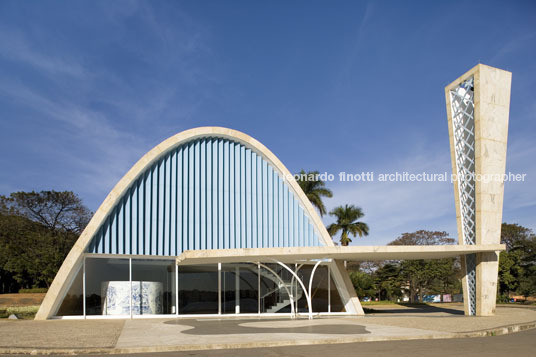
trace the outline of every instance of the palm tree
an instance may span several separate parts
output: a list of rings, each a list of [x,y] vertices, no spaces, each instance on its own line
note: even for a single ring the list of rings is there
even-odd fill
[[[331,216],[335,216],[337,218],[337,222],[332,224],[327,227],[328,232],[332,237],[342,230],[340,241],[342,246],[348,246],[351,241],[349,234],[352,234],[354,238],[358,235],[360,236],[358,237],[367,236],[369,232],[369,227],[365,222],[356,221],[364,216],[362,209],[353,205],[348,205],[335,207],[330,213]]]
[[[306,173],[304,170],[301,170],[297,179],[299,185],[305,194],[312,204],[314,206],[317,208],[321,216],[322,216],[326,213],[326,209],[322,201],[322,197],[326,197],[330,198],[333,196],[332,191],[325,187],[325,182],[320,179],[320,175],[318,171],[310,171]]]

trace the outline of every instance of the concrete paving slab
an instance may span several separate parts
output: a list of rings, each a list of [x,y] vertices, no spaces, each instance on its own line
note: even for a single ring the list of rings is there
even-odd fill
[[[406,338],[411,339],[437,337],[450,335],[446,332],[394,326],[379,325],[367,322],[367,318],[328,318],[330,319],[300,320],[281,319],[241,320],[216,320],[208,321],[200,319],[184,320],[127,320],[116,345],[116,349],[125,349],[147,347],[156,345],[162,348],[166,346],[179,346],[183,349],[211,349],[215,346],[262,346],[268,344],[280,345],[330,343],[354,342],[368,340],[378,340],[394,338]]]
[[[493,329],[496,328],[516,324],[524,324],[536,322],[536,306],[530,307],[498,307],[495,316],[467,316],[463,315],[463,306],[457,306],[441,307],[441,305],[430,306],[400,307],[400,308],[395,305],[391,307],[384,306],[379,308],[372,307],[379,312],[368,314],[365,317],[369,322],[377,324],[404,327],[459,333]]]
[[[287,317],[267,318],[213,318],[183,319],[179,318],[116,320],[56,320],[42,321],[0,320],[0,353],[42,353],[46,354],[101,353],[146,353],[168,351],[184,351],[218,349],[250,348],[279,346],[333,344],[372,341],[441,339],[505,334],[536,327],[536,308],[522,308],[498,307],[496,317],[470,317],[460,314],[461,306],[403,307],[399,309],[394,305],[383,308],[374,307],[378,312],[361,317],[325,317],[308,320],[303,318],[292,320]]]
[[[115,346],[124,324],[125,320],[51,320],[45,321],[23,320],[14,320],[0,319],[0,348],[31,348],[42,349],[59,348],[64,349],[75,348],[111,348]]]

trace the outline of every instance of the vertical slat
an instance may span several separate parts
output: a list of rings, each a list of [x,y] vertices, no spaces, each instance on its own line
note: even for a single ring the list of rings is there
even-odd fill
[[[149,225],[146,218],[147,216],[147,211],[149,208],[148,201],[150,201],[149,196],[149,191],[147,188],[150,182],[149,178],[149,174],[150,170],[145,173],[141,186],[140,198],[142,202],[140,211],[141,221],[141,229],[142,227],[141,235],[141,239],[139,242],[139,254],[145,254],[145,242],[149,236],[147,233],[149,229]]]
[[[262,162],[260,156],[256,156],[257,165],[256,170],[257,170],[256,174],[257,188],[256,194],[257,208],[256,217],[257,215],[257,247],[263,247],[263,229],[262,222],[263,224],[262,215],[262,183]]]
[[[234,203],[235,207],[234,211],[235,213],[234,217],[235,243],[235,248],[241,248],[242,237],[241,224],[240,220],[241,216],[240,208],[241,200],[240,196],[241,190],[240,167],[240,146],[238,143],[234,143],[233,147],[234,153],[234,194]]]
[[[258,224],[257,220],[258,216],[257,191],[258,191],[257,170],[257,157],[256,153],[252,152],[251,155],[251,208],[251,225],[252,229],[251,248],[258,248]]]
[[[183,238],[183,227],[184,223],[183,218],[183,198],[184,194],[183,183],[183,148],[179,147],[177,151],[176,158],[176,170],[177,182],[176,186],[177,188],[177,194],[176,198],[177,204],[176,211],[177,233],[176,238],[177,246],[175,255],[179,255],[183,250],[182,240]]]
[[[125,201],[124,212],[123,228],[124,232],[123,234],[124,250],[123,248],[124,254],[131,254],[130,244],[131,238],[131,221],[132,223],[131,214],[131,204],[132,200],[131,197],[132,187],[127,190]]]
[[[151,215],[151,206],[152,202],[151,198],[152,186],[152,168],[147,171],[147,178],[145,182],[144,189],[145,196],[144,203],[144,226],[143,249],[143,254],[150,254],[150,250],[148,249],[149,245],[149,241],[151,237],[151,229],[152,229],[150,217]]]
[[[283,242],[284,246],[289,246],[289,216],[288,187],[285,183],[282,187],[283,195]]]
[[[159,234],[158,230],[160,223],[158,218],[159,192],[159,182],[160,174],[159,176],[160,168],[160,163],[156,163],[152,175],[151,203],[151,213],[150,218],[152,226],[151,232],[151,236],[149,240],[149,255],[156,255],[156,250],[158,239]]]
[[[105,221],[105,222],[102,229],[101,230],[101,239],[100,239],[96,248],[96,253],[103,253],[104,247],[104,242],[106,238],[106,233],[107,229],[106,229],[108,221],[108,217]]]
[[[263,159],[262,164],[262,233],[263,237],[262,242],[262,247],[268,247],[268,239],[269,241],[268,232],[268,194],[267,187],[268,189],[267,178],[268,175],[267,164]]]
[[[246,242],[247,241],[246,228],[246,179],[247,181],[245,165],[246,167],[245,154],[245,148],[242,144],[240,147],[240,220],[241,242],[241,248],[247,248],[248,246]]]
[[[224,212],[225,203],[224,184],[224,172],[225,168],[224,161],[224,147],[223,140],[219,139],[218,142],[218,163],[217,161],[218,168],[217,173],[218,171],[218,249],[224,248],[225,230],[225,225],[224,221],[225,217]]]
[[[224,231],[223,244],[222,248],[226,249],[230,247],[229,242],[230,238],[229,225],[229,215],[230,211],[229,194],[229,143],[224,141],[224,147],[222,167],[222,172],[224,181],[223,184],[223,196],[224,202],[223,207]]]
[[[165,219],[166,213],[166,181],[165,179],[167,175],[166,168],[166,164],[167,158],[165,157],[159,162],[158,181],[158,195],[157,214],[158,224],[156,240],[157,244],[153,251],[155,255],[163,255],[163,237],[165,234],[165,229],[166,223]]]
[[[218,161],[219,157],[218,150],[218,140],[214,139],[212,143],[212,167],[213,185],[212,206],[213,210],[212,215],[212,240],[213,238],[212,246],[213,250],[218,248],[219,234],[218,212],[219,206],[219,199],[218,201],[219,193],[218,180],[219,170]]]
[[[117,240],[117,215],[118,207],[115,207],[112,214],[110,240],[106,246],[108,250],[104,251],[108,254],[114,254],[115,252]]]
[[[206,241],[207,237],[206,232],[206,152],[205,145],[206,141],[202,140],[199,145],[200,147],[199,152],[200,156],[199,160],[200,166],[199,188],[200,194],[199,193],[200,200],[199,211],[199,231],[198,235],[199,243],[198,247],[203,250],[206,249]]]
[[[195,184],[195,142],[189,146],[189,162],[188,177],[189,175],[188,184],[188,191],[189,195],[188,202],[188,249],[191,250],[195,249],[194,241],[195,227],[195,203],[196,199]]]
[[[292,241],[294,245],[294,246],[299,247],[300,245],[298,237],[298,232],[299,228],[298,213],[299,205],[300,205],[293,195],[292,204],[294,207],[294,233],[292,237]]]
[[[187,245],[188,237],[188,218],[187,214],[188,208],[188,199],[189,195],[188,188],[188,168],[189,146],[190,145],[186,144],[181,147],[180,164],[178,176],[179,174],[181,182],[180,191],[181,198],[180,213],[181,233],[180,240],[180,252],[186,251],[188,249]]]
[[[279,247],[279,217],[278,208],[279,200],[279,196],[278,175],[274,169],[272,176],[273,176],[273,180],[272,184],[273,188],[273,204],[272,208],[273,220],[273,231],[274,238],[273,247]]]
[[[284,213],[283,206],[283,183],[280,177],[278,177],[278,217],[279,215],[278,221],[279,225],[278,227],[279,231],[278,238],[278,246],[283,248],[284,244],[284,238],[283,231],[284,227],[283,214]]]
[[[244,218],[246,223],[246,247],[251,249],[252,245],[252,218],[251,220],[252,213],[252,209],[251,205],[252,201],[251,186],[252,181],[251,164],[251,150],[245,148],[245,159],[244,157],[245,165],[245,175],[244,179],[245,183],[245,214]]]
[[[140,181],[139,178],[133,186],[133,189],[131,199],[131,225],[130,250],[131,250],[130,254],[138,254],[137,247],[137,243],[139,238],[138,219],[138,205],[139,183]]]
[[[177,153],[175,149],[171,155],[170,153],[169,176],[170,189],[169,192],[169,215],[168,220],[169,224],[168,233],[169,235],[168,240],[169,242],[167,255],[171,256],[176,255],[176,229],[177,225],[176,218],[176,191],[177,187],[176,168],[176,155]]]
[[[235,184],[236,186],[235,177],[235,156],[234,143],[230,142],[229,145],[229,170],[228,172],[229,178],[229,235],[228,248],[236,248],[236,242],[235,217]]]
[[[194,228],[193,249],[200,249],[200,243],[201,239],[200,235],[201,219],[200,215],[201,199],[201,186],[200,188],[201,181],[200,177],[201,173],[201,165],[200,142],[196,140],[195,144],[194,157],[195,162],[194,181],[194,193],[195,197],[194,208]]]
[[[189,208],[189,199],[190,195],[189,188],[189,154],[190,146],[186,144],[183,148],[183,169],[182,173],[183,181],[183,185],[182,189],[183,195],[182,217],[183,229],[181,249],[184,251],[189,249],[188,245],[189,237],[189,219],[188,214]]]
[[[273,199],[274,195],[273,190],[273,171],[272,166],[266,165],[267,169],[267,200],[267,215],[268,237],[268,242],[267,240],[268,247],[274,247],[274,237],[273,231],[274,233],[273,220]]]
[[[294,246],[294,202],[292,193],[289,189],[288,192],[288,199],[289,207],[288,205],[289,215],[289,225],[288,242],[289,246]]]
[[[299,221],[298,228],[298,246],[304,246],[305,244],[303,234],[304,223],[303,216],[303,212],[301,207],[298,203],[298,223]]]
[[[206,149],[206,188],[206,219],[207,249],[213,249],[212,240],[213,226],[212,215],[213,211],[212,200],[213,187],[212,174],[212,164],[213,166],[212,157],[212,151],[213,147],[212,140],[207,140]]]

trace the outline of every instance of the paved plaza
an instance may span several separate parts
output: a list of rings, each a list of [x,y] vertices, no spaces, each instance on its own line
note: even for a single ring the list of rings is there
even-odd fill
[[[476,317],[464,316],[462,305],[405,307],[393,305],[373,307],[375,312],[362,317],[337,317],[306,319],[272,318],[178,319],[88,320],[52,320],[46,321],[0,320],[0,352],[5,353],[21,352],[48,353],[131,353],[274,347],[305,345],[335,344],[374,341],[441,339],[495,335],[536,326],[536,307],[498,307],[496,317]]]

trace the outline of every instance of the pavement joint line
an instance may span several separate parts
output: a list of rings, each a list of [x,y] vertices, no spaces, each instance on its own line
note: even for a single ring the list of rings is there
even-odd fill
[[[299,341],[295,340],[271,341],[261,341],[242,343],[193,344],[165,346],[150,346],[126,348],[56,348],[0,348],[0,355],[28,354],[31,355],[67,355],[90,354],[121,354],[189,351],[256,348],[296,346],[366,342],[398,341],[409,340],[440,339],[465,338],[472,338],[504,335],[523,331],[536,328],[536,320],[528,323],[507,325],[496,328],[482,330],[463,332],[449,332],[442,334],[437,334],[410,336],[405,335],[393,336],[366,336],[343,338],[331,338]]]

